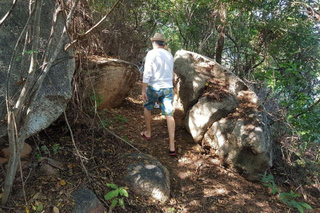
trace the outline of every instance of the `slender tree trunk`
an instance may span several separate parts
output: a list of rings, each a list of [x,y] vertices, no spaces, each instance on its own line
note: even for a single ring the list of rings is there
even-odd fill
[[[217,28],[218,32],[218,36],[216,50],[216,56],[215,58],[217,63],[221,64],[222,62],[222,56],[224,44],[225,36],[225,30],[226,12],[226,6],[221,1],[219,10],[220,26],[219,24]]]
[[[31,89],[34,73],[36,68],[35,64],[36,56],[36,51],[32,51],[31,56],[30,64],[28,74],[28,79],[23,88],[15,105],[12,106],[12,100],[7,93],[7,106],[8,134],[10,154],[7,170],[5,178],[4,191],[1,203],[4,205],[7,201],[13,185],[13,183],[20,159],[20,155],[24,145],[25,137],[19,134],[22,115],[21,114],[25,101],[29,97],[25,94]],[[32,50],[36,50],[38,49],[40,29],[40,20],[41,8],[43,0],[38,0],[31,4],[32,8],[30,12],[29,19],[34,15],[35,16],[32,29],[33,34],[31,38],[35,40],[32,43]],[[9,90],[10,86],[9,84],[6,89]],[[27,25],[30,23],[27,21]],[[24,35],[24,29],[22,33]],[[11,72],[10,70],[7,72]],[[35,13],[32,12],[35,11]]]

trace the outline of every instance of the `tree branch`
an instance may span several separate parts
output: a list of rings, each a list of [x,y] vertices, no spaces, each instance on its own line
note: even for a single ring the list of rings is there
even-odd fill
[[[1,26],[4,22],[9,16],[12,12],[15,6],[16,6],[17,0],[13,0],[13,3],[10,9],[4,16],[0,21],[0,28]]]
[[[90,33],[102,23],[109,15],[113,11],[120,1],[123,1],[121,0],[117,0],[117,2],[115,2],[113,6],[109,12],[102,18],[101,18],[99,22],[97,23],[83,34],[79,36],[79,38],[74,40],[70,43],[66,45],[65,50],[66,51],[73,45],[77,42],[82,39]]]
[[[315,102],[303,112],[296,114],[298,115],[293,116],[293,118],[297,119],[298,117],[309,112],[313,110],[313,108],[314,108],[320,103],[320,99]]]
[[[67,126],[69,130],[72,141],[73,144],[75,149],[76,149],[77,155],[79,158],[82,166],[89,180],[91,179],[90,175],[89,175],[88,171],[85,166],[83,160],[83,158],[80,153],[76,145],[76,144],[73,133],[72,129],[70,125],[65,111],[64,112],[64,116]]]

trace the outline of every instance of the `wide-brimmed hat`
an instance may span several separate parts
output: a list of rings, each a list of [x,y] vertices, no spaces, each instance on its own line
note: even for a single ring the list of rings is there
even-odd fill
[[[165,43],[166,40],[165,35],[160,33],[155,33],[153,37],[152,36],[151,41],[164,41]]]

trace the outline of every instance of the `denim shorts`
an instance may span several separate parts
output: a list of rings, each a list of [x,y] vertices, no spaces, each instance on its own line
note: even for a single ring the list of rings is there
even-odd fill
[[[143,104],[144,107],[149,110],[152,111],[156,102],[159,101],[162,113],[162,115],[173,116],[174,111],[173,102],[174,93],[173,88],[165,88],[157,89],[150,86],[148,86],[146,90],[147,97],[147,101]]]

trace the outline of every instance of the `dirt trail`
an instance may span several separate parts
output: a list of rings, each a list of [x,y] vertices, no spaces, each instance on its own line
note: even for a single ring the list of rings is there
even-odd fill
[[[120,115],[127,120],[122,128],[114,127],[114,131],[121,136],[125,137],[141,151],[157,158],[170,172],[171,186],[171,200],[167,203],[161,205],[163,212],[228,212],[232,213],[241,212],[263,212],[265,213],[288,212],[288,207],[283,204],[279,199],[271,194],[269,190],[260,183],[253,183],[246,180],[238,174],[230,170],[220,166],[217,156],[204,152],[201,147],[195,144],[190,136],[181,124],[177,124],[176,131],[176,143],[177,157],[172,157],[168,155],[168,135],[166,127],[166,121],[164,117],[160,115],[160,109],[155,109],[152,114],[152,140],[148,141],[140,137],[140,132],[144,130],[144,123],[142,103],[140,94],[141,88],[141,83],[137,83],[129,96],[120,108],[111,110],[114,115]]]

